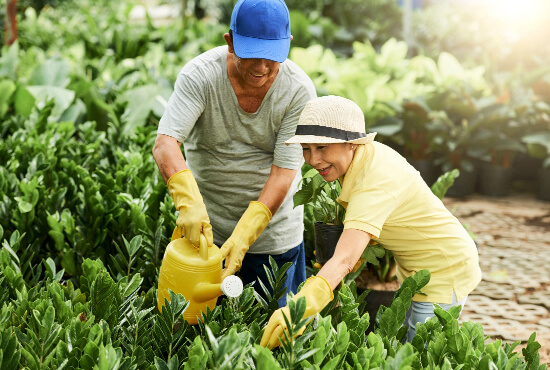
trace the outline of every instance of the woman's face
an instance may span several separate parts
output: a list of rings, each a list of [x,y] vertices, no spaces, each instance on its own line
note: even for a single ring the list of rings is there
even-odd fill
[[[355,144],[345,143],[333,143],[331,144],[302,144],[304,158],[307,163],[318,171],[321,176],[327,181],[334,181],[346,173],[352,161],[356,146]]]

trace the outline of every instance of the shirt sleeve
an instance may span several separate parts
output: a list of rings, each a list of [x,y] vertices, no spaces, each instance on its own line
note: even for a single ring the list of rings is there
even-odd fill
[[[185,66],[178,75],[173,92],[169,99],[166,109],[160,121],[157,133],[167,135],[176,138],[180,143],[188,136],[198,119],[205,109],[206,104],[204,96],[205,82],[201,75],[200,71],[191,64]]]
[[[347,208],[344,223],[344,229],[355,229],[367,232],[377,238],[379,238],[383,227],[390,214],[396,209],[396,198],[381,187],[373,187],[366,189],[360,189],[353,192],[350,197]]]

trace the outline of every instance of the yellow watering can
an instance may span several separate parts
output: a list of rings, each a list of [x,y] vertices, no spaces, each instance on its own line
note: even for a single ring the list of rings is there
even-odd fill
[[[173,232],[171,241],[166,249],[160,270],[158,288],[158,307],[161,312],[166,297],[170,301],[169,289],[176,293],[181,293],[190,303],[184,314],[184,319],[190,324],[197,324],[202,312],[206,313],[207,307],[213,309],[219,296],[223,294],[229,297],[239,297],[243,290],[243,283],[236,275],[227,276],[222,283],[222,256],[219,249],[215,244],[208,248],[205,236],[200,233],[200,247],[198,248],[181,235],[178,227]]]

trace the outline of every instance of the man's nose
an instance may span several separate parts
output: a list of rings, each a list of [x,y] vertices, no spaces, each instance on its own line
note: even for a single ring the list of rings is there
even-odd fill
[[[252,58],[253,64],[253,66],[258,69],[267,69],[269,61],[265,59],[258,59],[254,58],[253,60]]]

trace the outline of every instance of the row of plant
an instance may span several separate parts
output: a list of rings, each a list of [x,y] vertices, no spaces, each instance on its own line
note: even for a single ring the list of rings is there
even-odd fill
[[[58,271],[50,258],[34,267],[40,278],[35,282],[25,281],[21,272],[14,272],[13,267],[20,266],[20,256],[5,246],[0,252],[0,351],[0,368],[5,369],[205,369],[266,369],[367,369],[371,368],[394,369],[453,369],[543,369],[538,352],[540,345],[533,334],[521,354],[515,350],[519,342],[504,345],[500,340],[487,344],[481,325],[469,322],[458,325],[459,306],[447,312],[436,307],[436,316],[425,323],[416,325],[417,334],[411,343],[401,343],[407,327],[402,325],[414,294],[420,292],[431,277],[425,269],[404,281],[390,306],[379,308],[374,331],[368,332],[369,314],[362,314],[368,290],[357,296],[355,284],[344,285],[335,293],[337,298],[308,326],[302,336],[294,336],[309,320],[301,319],[305,311],[304,298],[290,304],[290,324],[286,342],[278,349],[271,351],[258,345],[268,317],[277,307],[277,300],[282,294],[283,275],[290,263],[278,269],[274,261],[270,260],[273,270],[270,277],[274,294],[264,300],[249,286],[234,303],[227,299],[205,313],[197,326],[191,326],[182,319],[188,304],[183,296],[170,292],[170,302],[165,301],[162,312],[158,312],[155,290],[142,288],[143,278],[138,272],[116,277],[109,274],[100,260],[84,259],[77,286],[70,280],[64,280],[64,270]],[[134,239],[129,242],[139,250],[141,242]]]

